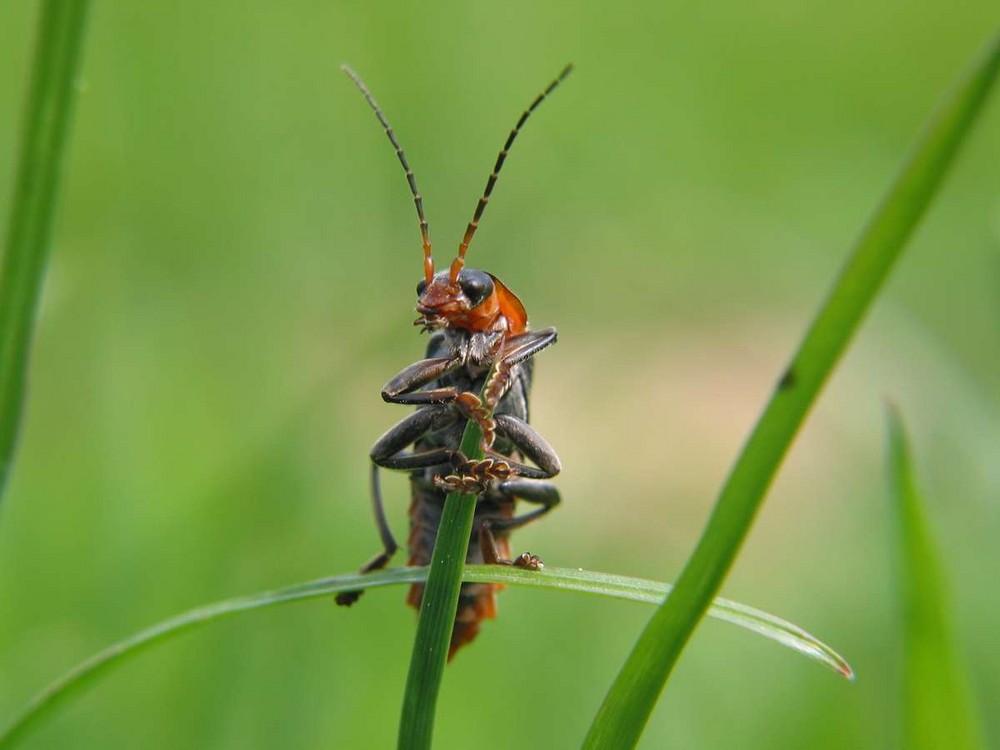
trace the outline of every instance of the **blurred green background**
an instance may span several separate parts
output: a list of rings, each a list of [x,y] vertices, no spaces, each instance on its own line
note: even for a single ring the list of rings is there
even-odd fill
[[[364,101],[336,68],[347,60],[365,77],[395,127],[423,190],[439,263],[451,257],[503,139],[519,113],[568,60],[578,69],[526,128],[509,161],[469,257],[517,290],[536,325],[557,325],[561,342],[538,359],[532,421],[562,455],[564,507],[515,538],[550,563],[672,580],[696,540],[724,474],[818,302],[933,105],[998,21],[995,2],[760,3],[494,3],[95,3],[58,229],[34,351],[28,408],[15,474],[0,510],[0,725],[40,686],[101,647],[159,619],[208,601],[354,569],[379,548],[367,500],[368,447],[405,412],[380,401],[381,384],[423,353],[411,312],[420,268],[419,232],[399,165]],[[793,620],[843,651],[859,674],[855,685],[745,632],[711,622],[698,632],[650,722],[642,747],[885,748],[897,739],[899,661],[884,461],[884,399],[898,403],[911,427],[921,481],[953,586],[953,619],[981,707],[1000,705],[1000,589],[1000,398],[1000,108],[994,100],[899,268],[795,444],[724,593]],[[382,748],[393,744],[415,619],[398,589],[371,593],[350,612],[322,600],[246,616],[170,643],[116,673],[27,742],[29,748]],[[651,608],[548,592],[507,590],[499,616],[447,670],[436,734],[438,747],[575,747]],[[0,202],[5,223],[37,5],[8,2],[0,12]],[[385,480],[393,526],[405,538],[406,480]],[[983,709],[987,737],[1000,744],[1000,714]]]

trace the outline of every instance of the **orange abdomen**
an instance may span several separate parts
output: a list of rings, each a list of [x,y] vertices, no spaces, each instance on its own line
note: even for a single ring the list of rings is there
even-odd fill
[[[461,585],[455,621],[448,654],[449,661],[460,647],[472,641],[478,634],[482,620],[496,618],[496,594],[504,588],[503,584],[487,584],[477,583]],[[441,513],[438,500],[443,504],[443,497],[423,500],[420,493],[415,491],[410,510],[411,529],[408,542],[409,556],[408,564],[412,566],[426,566],[430,564]],[[486,500],[477,505],[474,529],[478,528],[478,522],[485,518],[513,517],[514,503],[510,501],[499,504]],[[407,604],[419,611],[424,589],[424,584],[412,584],[406,600]],[[474,530],[465,562],[472,564],[482,564],[483,560]],[[511,559],[509,540],[505,534],[497,533],[496,539],[499,556],[503,559]]]

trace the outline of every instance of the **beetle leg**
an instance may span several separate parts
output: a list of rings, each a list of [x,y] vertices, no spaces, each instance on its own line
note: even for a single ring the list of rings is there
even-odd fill
[[[500,414],[489,420],[490,431],[508,438],[520,452],[536,465],[532,466],[487,449],[484,459],[477,461],[468,460],[458,452],[452,454],[455,473],[435,478],[436,485],[447,491],[458,491],[473,494],[481,493],[491,480],[506,480],[515,474],[530,479],[545,479],[553,477],[561,471],[561,462],[554,450],[543,437],[522,419],[508,414]]]
[[[383,545],[383,550],[359,570],[363,574],[385,567],[398,548],[387,521],[382,497],[379,474],[379,467],[398,469],[413,469],[451,463],[453,451],[442,449],[418,452],[407,452],[406,448],[435,426],[435,422],[451,413],[451,407],[440,405],[421,408],[408,416],[387,431],[372,448],[370,454],[372,460],[371,483],[371,493],[376,525]],[[335,598],[338,605],[351,606],[361,595],[361,591],[340,592]]]
[[[479,527],[479,543],[484,563],[490,565],[505,565],[524,568],[532,570],[541,570],[544,566],[540,558],[529,553],[523,553],[513,560],[508,560],[500,557],[495,537],[491,529],[492,521],[484,520]]]
[[[495,438],[496,424],[490,416],[509,386],[509,381],[512,368],[519,363],[533,356],[556,341],[556,333],[554,327],[520,334],[501,341],[494,370],[484,389],[482,398],[472,392],[461,393],[454,398],[463,415],[479,424],[483,433],[482,448],[486,453],[491,448]]]
[[[561,462],[554,450],[542,436],[524,420],[508,413],[494,416],[497,434],[507,437],[522,454],[536,464],[537,468],[502,457],[516,473],[524,477],[540,479],[550,478],[561,472]]]
[[[473,401],[473,404],[463,404],[466,413],[478,422],[482,430],[482,437],[480,445],[484,453],[489,453],[495,440],[497,425],[491,415],[509,386],[511,371],[517,364],[533,356],[556,341],[556,333],[554,328],[547,328],[516,335],[501,342],[494,371],[485,388],[482,400],[472,394],[463,394],[459,397],[459,404],[464,399]]]
[[[540,559],[535,555],[524,553],[512,561],[500,558],[493,529],[508,533],[513,530],[522,527],[548,513],[560,503],[561,497],[557,488],[552,483],[523,479],[513,479],[500,484],[499,489],[503,494],[541,505],[538,509],[514,518],[488,518],[483,520],[479,526],[479,543],[484,562],[488,564],[505,564],[537,570],[543,567]]]
[[[553,326],[530,331],[507,338],[505,342],[502,355],[503,359],[511,365],[517,364],[533,356],[545,348],[555,343],[557,338],[557,332]]]
[[[469,460],[459,450],[452,455],[452,464],[455,470],[452,474],[434,476],[434,482],[436,486],[447,492],[459,492],[465,494],[480,494],[495,480],[505,481],[513,474],[508,458],[504,456],[490,457],[480,460]]]
[[[383,550],[371,560],[361,567],[360,573],[365,574],[385,567],[398,549],[398,545],[389,526],[385,513],[381,490],[378,465],[373,463],[371,469],[371,494],[376,525],[383,545]],[[338,605],[349,606],[358,600],[363,592],[362,590],[337,593],[335,600]]]
[[[548,513],[561,502],[560,492],[554,485],[548,482],[525,479],[511,479],[500,484],[499,489],[503,494],[540,505],[538,509],[513,518],[498,518],[490,519],[488,523],[494,528],[499,530],[508,531],[522,527]]]
[[[433,427],[441,425],[441,420],[452,413],[451,407],[446,405],[431,405],[416,410],[388,430],[376,443],[369,453],[374,463],[385,468],[407,470],[441,465],[450,463],[454,451],[444,448],[415,452],[406,451],[407,446],[411,445]]]
[[[424,359],[407,367],[393,378],[382,388],[382,397],[386,402],[402,404],[451,403],[460,392],[454,388],[439,388],[421,391],[419,389],[446,374],[459,368],[464,362],[458,358],[442,358]]]
[[[479,445],[484,454],[490,451],[495,440],[496,428],[496,423],[491,415],[498,399],[497,393],[492,390],[497,382],[496,376],[487,386],[487,400],[485,401],[472,392],[466,392],[459,394],[454,403],[460,414],[470,421],[474,421],[479,426],[481,433]],[[501,374],[499,369],[497,375]]]

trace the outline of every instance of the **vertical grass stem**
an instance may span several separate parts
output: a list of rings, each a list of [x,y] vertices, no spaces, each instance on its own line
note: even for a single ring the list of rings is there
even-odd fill
[[[0,269],[0,498],[9,478],[23,410],[26,375],[31,339],[50,243],[62,168],[69,131],[89,0],[45,0],[41,5],[34,58],[27,98],[6,246]]]

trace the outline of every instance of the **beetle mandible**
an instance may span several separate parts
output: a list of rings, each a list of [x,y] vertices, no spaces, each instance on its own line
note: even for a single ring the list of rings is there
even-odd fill
[[[554,327],[529,330],[527,312],[518,298],[496,276],[465,265],[466,254],[511,146],[529,116],[573,69],[568,64],[521,115],[501,150],[449,270],[435,272],[429,229],[414,175],[384,113],[358,75],[346,65],[341,69],[353,80],[379,120],[403,168],[417,212],[423,247],[423,279],[419,282],[416,325],[430,333],[425,358],[403,369],[381,390],[384,401],[418,407],[378,439],[371,451],[371,493],[376,524],[384,549],[360,569],[364,573],[385,567],[398,548],[385,515],[379,477],[379,468],[409,471],[411,486],[409,565],[429,565],[447,493],[454,490],[478,495],[467,563],[509,564],[536,569],[542,567],[539,558],[526,553],[510,561],[509,533],[548,513],[561,501],[557,488],[547,480],[559,473],[562,464],[553,449],[529,424],[529,396],[534,355],[557,341]],[[495,617],[497,584],[462,584],[448,658],[477,635],[482,619]],[[466,420],[476,420],[482,431],[483,460],[471,461],[459,451]],[[412,585],[406,602],[419,610],[424,586]],[[337,604],[351,605],[362,592],[346,592],[337,596]],[[517,499],[536,504],[538,508],[515,516]]]

